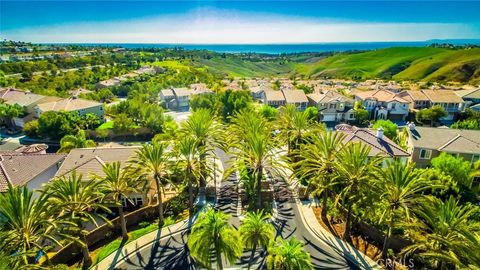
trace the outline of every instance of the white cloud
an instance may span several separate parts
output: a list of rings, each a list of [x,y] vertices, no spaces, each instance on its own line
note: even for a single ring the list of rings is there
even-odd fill
[[[162,16],[120,21],[100,22],[83,22],[44,27],[40,27],[3,31],[2,38],[35,42],[122,43],[144,43],[229,44],[280,43],[335,42],[397,41],[412,41],[436,39],[480,38],[479,30],[465,24],[447,23],[378,23],[338,21],[327,19],[310,19],[292,16],[282,16],[258,13],[243,13],[224,10],[199,9],[194,11],[173,16]]]

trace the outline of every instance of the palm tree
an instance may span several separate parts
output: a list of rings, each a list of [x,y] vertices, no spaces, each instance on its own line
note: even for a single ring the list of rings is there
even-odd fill
[[[33,197],[33,192],[29,191],[26,187],[14,187],[10,185],[5,193],[0,193],[0,211],[2,219],[2,224],[0,236],[0,251],[11,253],[17,252],[19,257],[18,263],[25,266],[31,262],[30,260],[39,250],[44,251],[45,246],[41,246],[43,241],[48,240],[61,246],[54,236],[58,233],[57,228],[58,223],[49,211],[49,207],[46,196],[41,196],[38,198]]]
[[[118,209],[121,226],[122,233],[122,237],[124,242],[128,240],[128,235],[124,213],[121,199],[124,198],[128,201],[128,195],[135,192],[139,191],[140,183],[141,178],[136,177],[129,173],[126,169],[122,169],[120,162],[114,162],[112,163],[107,163],[103,165],[103,169],[104,177],[96,175],[94,177],[100,181],[105,189],[105,193],[109,195],[113,200]]]
[[[382,161],[380,157],[376,156],[369,158],[369,155],[371,148],[365,144],[359,143],[350,143],[339,152],[337,158],[336,169],[339,181],[341,187],[341,191],[338,195],[342,200],[346,206],[347,212],[345,227],[345,231],[343,237],[344,241],[350,239],[350,235],[352,211],[352,206],[356,203],[361,200],[365,190],[368,189],[368,183],[374,176],[376,169],[381,162]]]
[[[187,243],[191,255],[201,264],[210,269],[212,261],[212,250],[217,262],[218,269],[223,269],[222,254],[230,264],[234,263],[241,256],[242,250],[239,234],[229,223],[229,215],[222,212],[217,212],[210,208],[208,208],[205,212],[201,214],[193,227]]]
[[[230,131],[232,135],[230,147],[234,151],[230,153],[235,157],[235,163],[232,169],[240,170],[242,168],[246,167],[256,179],[256,209],[262,208],[261,193],[261,186],[264,170],[269,170],[277,172],[281,170],[283,165],[279,161],[279,156],[278,145],[272,135],[272,129],[269,122],[262,118],[254,112],[250,111],[242,111],[233,118]]]
[[[85,223],[90,222],[98,227],[97,219],[101,219],[110,225],[110,221],[102,215],[95,212],[99,210],[109,213],[110,211],[107,206],[103,203],[104,194],[102,192],[101,182],[94,179],[86,181],[82,181],[82,176],[77,176],[75,172],[68,176],[57,178],[46,184],[43,191],[54,211],[60,219],[64,219],[76,224],[77,228],[66,228],[69,229],[74,229],[74,233],[78,234],[80,241],[78,242],[81,246],[84,259],[83,267],[86,268],[91,265],[92,261],[89,252],[88,245],[86,238],[87,232],[84,227]]]
[[[207,153],[215,154],[215,148],[223,148],[223,129],[217,118],[212,111],[208,109],[200,108],[193,112],[186,121],[182,122],[180,132],[185,136],[191,136],[196,142],[198,148],[201,166],[202,166],[200,181],[200,186],[205,188],[207,177],[207,172],[205,168]]]
[[[194,211],[193,202],[194,198],[193,191],[194,185],[196,185],[200,176],[202,169],[208,170],[208,167],[203,167],[200,162],[199,157],[198,145],[196,140],[191,137],[184,137],[176,143],[174,147],[176,155],[177,163],[177,168],[183,172],[184,178],[188,187],[189,197],[189,212],[191,216]]]
[[[248,265],[249,270],[253,260],[255,252],[256,252],[257,246],[261,246],[265,251],[274,237],[275,229],[271,223],[269,223],[270,215],[264,214],[263,210],[256,212],[248,212],[245,217],[239,229],[240,236],[242,241],[247,248],[252,250]]]
[[[95,147],[96,145],[94,141],[89,139],[86,139],[85,131],[80,129],[76,135],[65,135],[60,141],[60,149],[57,151],[60,153],[68,153],[73,149],[78,148]]]
[[[136,151],[136,155],[130,162],[131,167],[137,177],[149,180],[155,183],[158,206],[159,221],[159,225],[162,225],[164,220],[163,209],[163,199],[162,195],[164,187],[170,182],[168,175],[169,175],[172,164],[172,153],[168,150],[169,144],[165,142],[153,142],[155,143],[143,145],[141,149]]]
[[[427,183],[423,178],[418,176],[411,163],[406,164],[397,159],[393,161],[389,161],[386,168],[380,171],[378,177],[378,187],[380,196],[380,200],[386,204],[386,208],[382,214],[381,220],[385,219],[388,220],[388,230],[384,242],[382,250],[382,258],[386,260],[389,241],[396,223],[396,217],[398,210],[403,210],[408,220],[410,217],[410,209],[417,205],[419,200],[423,197],[422,192],[428,189],[437,187],[438,186],[431,183]]]
[[[322,218],[326,221],[327,209],[327,200],[333,186],[337,184],[334,180],[337,164],[337,155],[343,147],[343,140],[345,136],[343,133],[329,131],[322,134],[318,134],[312,135],[308,143],[303,145],[297,153],[299,161],[294,165],[297,169],[294,173],[297,178],[304,179],[309,179],[308,185],[308,189],[313,189],[313,193],[315,196],[322,197]]]
[[[445,202],[435,197],[427,196],[414,211],[419,220],[415,225],[409,226],[414,243],[403,250],[403,254],[410,254],[416,252],[423,258],[432,262],[432,266],[437,269],[444,269],[459,266],[467,268],[469,263],[475,265],[480,263],[480,257],[478,254],[480,226],[476,220],[476,217],[480,212],[479,208],[470,204],[461,205],[455,198],[451,197]]]
[[[310,256],[303,248],[304,244],[298,240],[294,236],[288,240],[280,239],[269,249],[269,254],[267,258],[267,269],[272,270],[288,270],[292,269],[299,270],[308,270],[313,268],[311,261]]]

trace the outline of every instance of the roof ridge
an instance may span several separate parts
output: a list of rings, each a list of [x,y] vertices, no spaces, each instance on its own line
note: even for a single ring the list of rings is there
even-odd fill
[[[366,140],[356,135],[356,134],[358,131],[362,131],[367,133],[371,135],[373,135],[369,132],[361,129],[356,129],[355,131],[354,129],[353,135],[357,138],[363,141],[369,145],[385,153],[386,152],[382,149],[372,144]],[[391,156],[392,156],[391,154],[387,152],[388,155]]]
[[[81,163],[76,166],[75,166],[69,170],[68,170],[60,175],[58,176],[63,176],[75,170],[81,166],[82,166],[94,159],[95,159],[95,155],[94,157],[87,159],[82,163]],[[60,166],[59,170],[59,172],[61,168]]]
[[[457,135],[438,148],[438,150],[440,150],[446,147],[455,141],[460,138],[462,138],[471,142],[478,145],[479,143],[476,142],[471,140],[468,138],[464,136],[460,133],[457,133]]]
[[[1,163],[0,161],[0,168],[2,172],[5,176],[5,178],[10,186],[12,183],[12,182],[8,174],[6,169],[5,168],[2,161]]]
[[[392,146],[398,150],[399,150],[408,154],[405,150],[400,147],[394,142],[387,137],[383,137],[385,138],[380,139],[386,142],[390,145]],[[368,133],[372,136],[376,137],[375,135],[368,130],[363,129],[363,131]]]

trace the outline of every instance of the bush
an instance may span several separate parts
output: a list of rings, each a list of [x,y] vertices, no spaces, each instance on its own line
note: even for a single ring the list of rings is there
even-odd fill
[[[23,129],[26,136],[31,137],[38,137],[38,134],[39,124],[37,120],[33,120],[33,121],[28,122],[25,124]]]

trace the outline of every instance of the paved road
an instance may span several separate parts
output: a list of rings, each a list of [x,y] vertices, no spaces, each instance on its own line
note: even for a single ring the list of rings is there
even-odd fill
[[[310,233],[301,220],[299,210],[296,205],[292,193],[283,180],[279,179],[274,179],[275,199],[278,211],[274,224],[277,230],[277,237],[287,238],[293,236],[306,243],[305,249],[310,253],[315,269],[358,269],[355,264],[351,263],[340,254],[334,251],[331,247],[320,241]],[[130,256],[127,261],[122,261],[117,264],[115,269],[197,269],[189,255],[186,243],[188,237],[186,231],[171,235],[138,250]],[[221,183],[217,196],[217,203],[215,208],[231,215],[230,223],[237,228],[241,223],[238,213],[238,196],[237,189],[238,181],[238,176],[234,174]],[[252,269],[265,269],[265,254],[259,249],[255,255]],[[251,253],[246,250],[236,265],[230,267],[239,268],[246,268]],[[222,151],[216,151],[225,168],[227,167],[227,161],[229,157]],[[227,266],[226,261],[223,266]]]
[[[355,264],[350,262],[342,255],[338,253],[329,246],[316,238],[305,226],[301,219],[300,212],[295,202],[294,196],[283,179],[274,178],[273,182],[274,190],[274,196],[278,212],[275,222],[275,226],[277,230],[277,237],[288,238],[293,236],[302,241],[306,244],[305,250],[310,253],[311,259],[315,269],[359,269]]]

